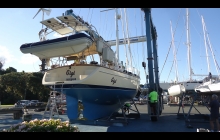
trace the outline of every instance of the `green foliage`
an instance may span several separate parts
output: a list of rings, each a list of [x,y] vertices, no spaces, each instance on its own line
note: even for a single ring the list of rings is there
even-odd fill
[[[15,68],[11,67],[10,67],[5,70],[1,68],[0,71],[0,75],[2,75],[13,72],[17,72],[17,70]]]
[[[25,93],[25,89],[27,88],[28,76],[28,75],[24,73],[14,72],[10,72],[12,73],[8,73],[1,76],[1,84],[6,87],[5,91],[9,93],[9,92],[14,93],[21,97],[22,98],[23,98]]]
[[[3,65],[3,64],[0,60],[0,71],[2,69]]]
[[[11,67],[10,67],[6,69],[6,73],[14,72],[18,72],[17,71],[15,68]]]
[[[16,72],[15,73],[16,69],[9,67],[6,71],[9,72],[3,75],[0,75],[0,100],[2,103],[3,104],[13,104],[18,100],[25,99],[30,100],[34,100],[47,101],[50,90],[49,88],[43,85],[42,86],[42,82],[43,74],[38,72],[30,73],[20,72]]]

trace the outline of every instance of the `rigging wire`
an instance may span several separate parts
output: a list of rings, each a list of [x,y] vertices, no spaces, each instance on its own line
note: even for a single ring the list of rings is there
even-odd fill
[[[101,33],[101,11],[100,13],[100,21],[99,30],[100,35]],[[103,8],[100,8],[100,12],[102,9]]]
[[[106,27],[104,33],[106,36],[108,24],[108,18],[106,18]],[[108,17],[107,15],[106,17]],[[107,13],[107,12],[106,11],[106,13]]]
[[[132,60],[130,60],[134,62],[134,64],[137,67],[136,60],[134,58],[135,57],[135,53],[134,53],[134,56],[133,56],[132,52],[135,52],[135,51],[131,51],[131,58]],[[129,23],[129,20],[127,22]],[[128,33],[129,33],[129,30],[128,30]],[[130,46],[133,46],[134,44]],[[133,47],[132,50],[134,50]],[[133,33],[131,32],[131,33]],[[130,25],[130,24],[129,24]],[[136,25],[136,24],[135,25]]]
[[[125,18],[126,22],[126,27],[127,37],[128,41],[127,39],[128,43],[128,48],[130,56],[130,64],[129,64],[132,69],[132,56],[130,48],[130,42],[129,37],[128,24],[127,16],[126,12],[127,14],[126,9],[125,7],[124,9]]]
[[[80,15],[81,8],[80,7],[78,15]]]
[[[220,68],[218,67],[218,63],[216,61],[214,53],[213,53],[214,56],[213,56],[214,58],[213,58],[214,62],[217,65],[217,67]],[[213,47],[211,46],[210,45],[212,45],[210,44],[210,45],[208,45],[209,46],[209,50],[212,52],[214,51],[212,50]],[[199,13],[198,9],[195,10],[196,10],[199,17],[203,16]],[[208,41],[209,41],[208,32],[206,36],[208,37]],[[218,52],[215,50],[216,53]],[[206,29],[206,26],[205,26],[205,29]],[[200,36],[201,36],[201,33],[200,33]],[[217,70],[217,73],[218,73],[218,70]],[[210,47],[212,47],[210,48]],[[193,25],[194,26],[194,25]],[[195,28],[195,27],[194,28]],[[206,31],[207,32],[207,31]],[[209,42],[210,43],[210,42]],[[201,64],[201,63],[200,64]]]
[[[89,14],[90,12],[90,7],[89,10],[86,21],[88,21]]]
[[[113,31],[112,28],[113,24],[110,24],[110,28],[109,26],[108,30],[109,34],[108,32],[107,37],[106,39],[110,40],[112,39],[108,39],[110,35],[111,35]],[[110,31],[109,32],[109,30],[110,30]]]
[[[200,18],[202,16],[199,12],[197,8],[196,10],[199,17]],[[201,56],[201,40],[200,42],[200,58]],[[200,36],[200,41],[201,39],[202,33],[198,33]],[[192,22],[193,27],[195,28],[194,24]],[[202,63],[201,65],[203,66]],[[196,29],[196,31],[197,31],[197,30]],[[201,70],[202,70],[202,69],[201,68]]]
[[[134,52],[134,56],[131,57],[133,58],[135,65],[136,68],[137,70],[137,67],[138,67],[138,62],[137,62],[137,59],[134,59],[134,58],[136,58],[136,53],[138,53],[138,49],[137,48],[138,48],[138,42],[136,44],[137,47],[136,47],[136,51],[137,51],[135,54],[135,50],[134,50],[135,48],[133,49],[134,51],[133,51]],[[136,22],[134,23],[134,26],[135,26],[135,32],[137,37],[137,25],[136,25]],[[135,21],[136,21],[136,10],[134,9],[134,18],[135,18]],[[135,46],[135,44],[133,46]],[[138,57],[137,58],[138,58]],[[139,59],[138,60],[139,60]]]
[[[212,46],[212,47],[216,53],[217,55],[218,57],[219,55],[216,49],[214,49],[216,48]],[[196,9],[199,16],[200,18],[201,16],[201,15],[198,10],[199,9]],[[217,65],[219,69],[218,62],[217,64]],[[216,61],[216,60],[215,59],[215,61]]]
[[[186,31],[187,29],[186,24],[187,24],[185,19],[184,18],[183,16],[183,20],[185,24],[184,28],[185,28]],[[187,62],[188,64],[188,60],[186,58],[185,61],[186,59],[185,65],[186,63],[186,67],[188,67]],[[185,69],[184,73],[187,74],[187,70]],[[184,75],[183,78],[184,80]]]
[[[183,29],[182,34],[180,40],[180,41],[177,48],[175,56],[176,55],[177,55],[178,50],[183,36],[184,32],[184,31]],[[168,81],[170,75],[174,64],[174,60],[173,62],[169,73],[167,80]]]
[[[201,33],[198,32],[198,31],[191,20],[190,21],[190,22],[193,26],[197,33],[199,34],[200,38],[200,47],[201,45]],[[172,68],[174,63],[172,63],[171,69],[169,75],[170,75]],[[169,77],[170,76],[168,76],[167,81]],[[185,19],[184,22],[185,24]]]
[[[137,65],[137,63],[136,59],[133,58],[136,58],[136,54],[134,49],[136,48],[133,47],[134,52],[133,50],[134,54],[134,57],[132,54],[132,59],[134,60],[135,66],[135,67],[139,67]],[[136,36],[137,36],[137,32],[136,23],[134,23]],[[136,22],[136,17],[135,10],[134,8],[134,16]],[[132,45],[135,46],[135,44]],[[137,43],[136,44],[137,46]]]
[[[194,25],[192,21],[190,19],[189,21],[192,25],[195,30],[198,34],[200,38],[200,55],[201,53],[201,43],[202,33],[199,33],[197,29]],[[197,10],[197,12],[198,12],[198,11]],[[200,56],[201,58],[201,55]]]
[[[138,59],[138,67],[140,71],[139,57],[138,48],[138,43],[136,43],[137,47],[136,47]],[[135,21],[137,21],[136,16],[137,13],[136,12],[138,10],[134,9],[135,10],[134,14],[135,13]],[[136,35],[137,37],[137,25],[135,23]]]
[[[159,77],[161,77],[162,72],[166,63],[168,57],[172,44],[171,42],[170,44],[170,48],[169,46],[168,54],[167,55],[164,63]],[[176,26],[174,30],[173,36],[175,36],[176,29],[179,22],[179,20],[180,14],[182,9],[180,9],[180,10],[177,22]]]
[[[105,12],[105,19],[104,19],[106,22],[107,18],[107,12]],[[104,35],[104,31],[105,29],[102,30],[102,31]],[[105,24],[107,22],[102,23]],[[102,26],[103,28],[105,27],[103,26]]]
[[[214,52],[213,52],[211,43],[209,37],[209,35],[207,34],[209,34],[206,28],[205,22],[203,18],[204,24],[204,26],[206,34],[206,38],[208,42],[209,50],[211,51],[213,59],[216,69],[216,70],[219,76],[219,70],[218,72],[219,68],[218,63],[217,63]]]
[[[92,8],[91,18],[90,19],[90,24],[91,22],[92,17],[93,13],[93,9],[95,8]]]
[[[126,38],[124,27],[124,22],[122,16],[122,11],[120,7],[121,17],[121,21],[123,33],[124,43],[125,41],[124,46],[126,59],[126,65],[130,64],[129,63],[127,56],[127,51]],[[127,66],[126,67],[127,69]]]

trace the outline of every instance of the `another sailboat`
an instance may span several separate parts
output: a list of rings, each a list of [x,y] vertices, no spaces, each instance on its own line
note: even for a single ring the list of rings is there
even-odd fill
[[[41,22],[43,24],[48,28],[62,35],[66,35],[70,33],[74,33],[68,36],[50,40],[46,40],[34,43],[24,44],[20,47],[21,52],[26,53],[30,53],[37,56],[42,60],[46,61],[56,57],[61,57],[65,58],[65,62],[61,65],[56,65],[45,72],[42,82],[42,84],[48,86],[53,90],[60,92],[66,95],[67,109],[68,110],[67,114],[69,119],[72,120],[78,119],[79,115],[78,108],[78,101],[82,102],[83,106],[83,115],[84,119],[93,120],[108,116],[120,109],[125,102],[135,97],[137,93],[140,82],[140,74],[138,70],[119,61],[118,45],[126,43],[133,43],[146,41],[146,36],[127,38],[125,42],[124,39],[118,39],[118,28],[117,21],[120,16],[118,16],[116,7],[116,40],[110,41],[105,41],[87,22],[83,21],[80,17],[75,15],[72,10],[67,10],[65,15],[57,17],[60,21],[53,18],[48,19]],[[97,54],[101,57],[99,62],[95,61],[93,57],[94,54]],[[116,45],[116,54],[110,47]],[[87,57],[93,58],[93,61],[87,62]],[[69,65],[65,63],[74,60],[74,63]],[[76,30],[75,34],[73,30]]]
[[[211,44],[209,38],[206,28],[205,22],[203,16],[201,16],[203,26],[204,38],[206,50],[207,60],[209,75],[209,76],[204,78],[203,83],[197,87],[195,89],[196,92],[201,94],[206,93],[218,92],[220,91],[219,76],[214,76],[211,74],[209,62],[208,53],[208,49],[207,45],[208,45],[210,49],[212,53],[212,55],[216,69],[218,73],[219,73],[218,69],[219,71],[218,65],[215,58],[214,52],[213,52]],[[208,40],[208,44],[207,44],[206,40]]]
[[[195,92],[194,90],[196,86],[200,85],[203,82],[201,81],[194,81],[192,80],[192,76],[191,59],[191,50],[189,34],[189,16],[188,7],[186,10],[186,21],[187,25],[186,23],[187,29],[187,38],[188,54],[188,60],[189,76],[189,80],[187,81],[180,82],[176,84],[171,86],[168,90],[169,95],[172,96],[180,96],[182,93],[191,94]]]
[[[218,76],[215,81],[214,81],[210,84],[208,85],[208,89],[209,88],[211,92],[218,93],[220,92],[220,81]]]

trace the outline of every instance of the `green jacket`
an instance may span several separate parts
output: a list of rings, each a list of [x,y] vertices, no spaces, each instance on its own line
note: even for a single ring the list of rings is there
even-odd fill
[[[152,91],[149,95],[150,102],[153,103],[157,102],[158,98],[158,95],[156,91]]]

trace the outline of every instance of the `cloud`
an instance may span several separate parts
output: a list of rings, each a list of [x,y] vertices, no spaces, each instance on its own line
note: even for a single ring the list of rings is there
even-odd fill
[[[53,35],[55,38],[64,37],[64,35],[61,35],[57,33],[54,33]]]
[[[20,59],[19,62],[19,63],[28,65],[33,64],[38,61],[40,61],[38,57],[30,54],[23,54]]]
[[[1,46],[0,44],[0,58],[6,61],[5,62],[5,63],[9,63],[16,60],[15,58],[16,57],[12,55],[8,49],[4,46]]]

